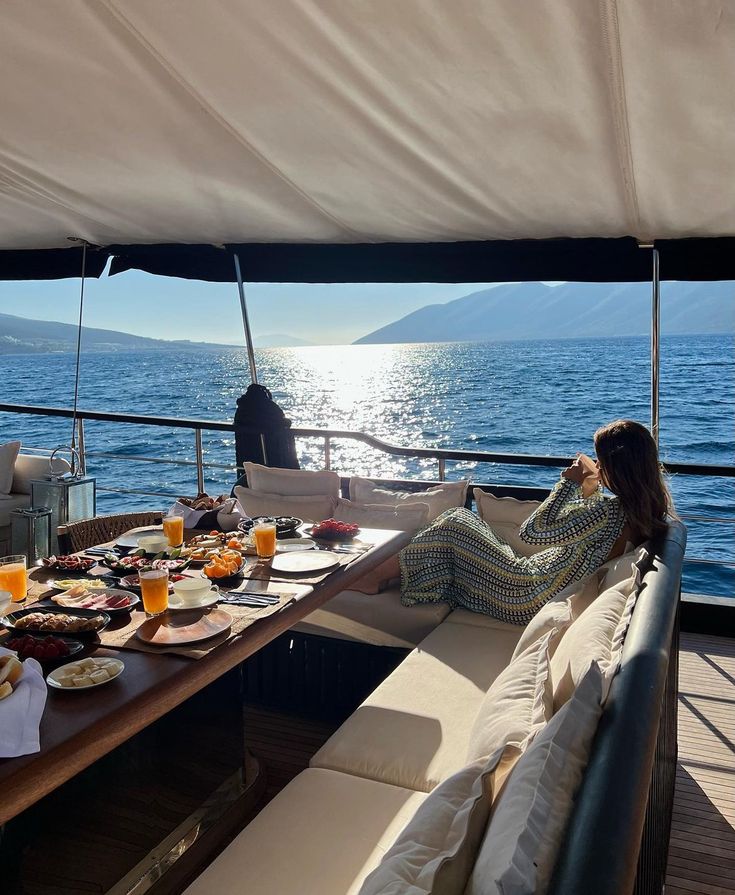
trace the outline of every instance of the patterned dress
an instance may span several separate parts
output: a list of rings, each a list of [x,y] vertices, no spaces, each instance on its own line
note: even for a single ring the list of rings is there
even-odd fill
[[[604,563],[624,527],[625,517],[618,499],[605,497],[598,492],[584,499],[580,486],[562,478],[549,496],[520,527],[520,538],[530,545],[545,548],[530,556],[519,555],[477,515],[463,507],[447,510],[421,531],[399,555],[402,580],[402,601],[404,605],[441,601],[473,611],[488,614],[508,623],[525,625],[548,600],[572,582],[581,579]]]

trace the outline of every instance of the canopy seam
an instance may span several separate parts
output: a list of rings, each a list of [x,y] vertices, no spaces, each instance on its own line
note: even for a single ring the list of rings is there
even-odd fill
[[[100,0],[108,11],[131,35],[138,43],[196,102],[212,119],[277,177],[326,218],[346,233],[357,237],[364,238],[362,234],[355,230],[323,207],[317,201],[294,182],[282,171],[266,158],[213,107],[179,72],[153,45],[119,9],[112,0]]]
[[[618,161],[626,209],[631,225],[631,234],[640,239],[650,239],[650,234],[644,232],[641,218],[630,134],[630,129],[617,4],[617,0],[599,0],[601,28],[608,70],[608,89],[611,102],[612,120]]]

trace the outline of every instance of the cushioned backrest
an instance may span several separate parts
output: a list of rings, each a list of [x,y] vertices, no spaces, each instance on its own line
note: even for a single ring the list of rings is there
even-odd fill
[[[429,507],[429,521],[448,509],[464,506],[468,484],[467,480],[456,482],[446,482],[421,491],[410,492],[389,490],[366,478],[353,476],[349,483],[350,499],[357,504],[388,505],[399,506],[423,503]]]
[[[234,493],[245,513],[250,517],[263,516],[293,516],[307,522],[319,522],[325,519],[332,517],[336,501],[334,497],[319,495],[282,496],[278,494],[257,492],[253,489],[235,485]]]
[[[340,498],[335,503],[334,514],[337,519],[363,527],[381,529],[391,529],[403,531],[416,531],[430,520],[429,507],[424,503],[394,506],[388,505],[359,505],[345,499]]]
[[[26,454],[18,454],[15,464],[12,489],[13,493],[26,494],[31,494],[31,481],[45,478],[49,473],[49,458],[34,456]],[[71,467],[66,459],[56,456],[53,461],[55,474],[62,474],[70,471]]]
[[[541,504],[537,501],[522,501],[515,498],[507,497],[500,498],[475,487],[473,494],[478,515],[504,540],[511,546],[516,553],[527,556],[540,551],[543,547],[534,547],[522,541],[519,535],[519,527]]]
[[[314,496],[339,497],[340,479],[337,473],[328,470],[316,471],[273,468],[246,461],[243,465],[247,478],[248,487],[254,491],[268,494],[286,496]]]

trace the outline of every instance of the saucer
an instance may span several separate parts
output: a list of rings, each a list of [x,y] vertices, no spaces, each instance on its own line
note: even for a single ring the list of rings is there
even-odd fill
[[[169,595],[168,609],[176,611],[181,610],[200,609],[207,608],[216,604],[222,595],[217,591],[211,591],[195,602],[184,603],[184,601],[174,593]]]

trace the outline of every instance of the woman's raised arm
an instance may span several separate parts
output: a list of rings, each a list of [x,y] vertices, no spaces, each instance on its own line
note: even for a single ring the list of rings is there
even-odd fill
[[[585,498],[580,485],[564,477],[556,484],[551,493],[520,527],[519,535],[526,543],[536,546],[562,546],[586,539],[604,529],[607,524],[610,510],[609,501],[601,497],[596,496]]]

